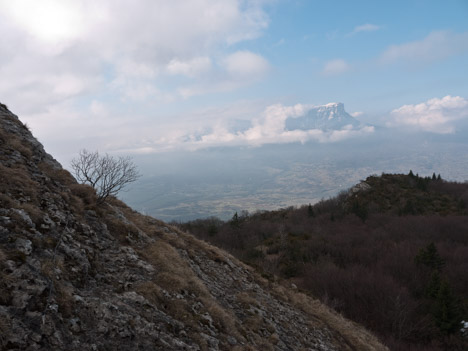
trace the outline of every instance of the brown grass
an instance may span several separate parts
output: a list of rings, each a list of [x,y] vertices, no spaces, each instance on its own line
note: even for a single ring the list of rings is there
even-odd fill
[[[51,259],[44,259],[41,263],[41,269],[42,273],[50,279],[54,281],[56,280],[55,269],[57,268],[61,270],[63,273],[65,265],[64,266],[63,257],[57,257],[55,260]]]
[[[75,183],[68,186],[72,194],[77,197],[80,198],[85,206],[94,205],[96,204],[97,200],[97,196],[94,188],[89,185]]]
[[[243,292],[236,294],[236,299],[241,305],[244,309],[249,309],[251,305],[252,306],[258,306],[257,300],[249,294],[246,292]]]
[[[157,305],[161,304],[166,301],[166,298],[165,298],[161,288],[153,282],[151,281],[146,281],[140,283],[136,285],[135,290],[137,293],[143,296],[149,301],[154,304],[158,304]]]
[[[4,208],[9,208],[14,207],[15,203],[16,202],[12,200],[11,197],[6,195],[7,194],[0,193],[0,206]]]
[[[143,256],[152,264],[157,268],[158,272],[155,279],[156,283],[167,290],[179,292],[184,289],[198,296],[208,296],[210,295],[203,283],[198,278],[189,266],[187,262],[183,259],[175,248],[169,244],[163,241],[159,241],[146,247],[142,252]]]
[[[15,134],[6,132],[3,128],[0,128],[0,140],[5,148],[18,151],[22,155],[28,159],[32,157],[33,153],[29,144],[25,142],[25,140]],[[2,117],[13,121],[18,122],[11,117],[3,115]]]
[[[353,349],[368,351],[389,351],[389,349],[385,346],[372,334],[363,327],[354,322],[346,319],[336,312],[320,302],[302,293],[289,290],[282,286],[277,285],[274,290],[277,294],[285,297],[296,307],[307,313],[312,319],[312,325],[315,326],[324,324],[332,330],[336,331],[348,344],[353,345]],[[344,347],[341,343],[338,347]]]
[[[210,296],[208,297],[200,298],[205,307],[208,312],[212,318],[216,327],[221,330],[235,337],[239,340],[243,339],[242,335],[238,331],[236,325],[237,319],[233,312],[229,310],[227,310],[220,306],[216,300]]]
[[[42,221],[44,216],[44,214],[38,207],[33,205],[29,203],[24,203],[19,206],[19,208],[24,210],[29,216],[35,225],[39,225]]]
[[[73,297],[73,288],[64,286],[60,283],[55,283],[56,299],[57,303],[59,307],[59,310],[64,317],[67,318],[71,317],[73,314],[74,305],[75,303]]]
[[[105,223],[111,235],[118,240],[121,244],[127,244],[131,241],[128,239],[133,237],[138,236],[138,228],[130,223],[126,223],[119,219],[111,215],[107,215],[104,220]]]
[[[54,181],[63,185],[68,185],[77,184],[76,180],[75,179],[70,173],[70,172],[62,168],[58,169],[51,167],[48,163],[44,162],[40,162],[42,163],[39,163],[38,168]]]
[[[29,173],[25,166],[21,165],[17,165],[14,167],[6,167],[0,164],[0,193],[6,194],[10,192],[15,195],[21,195],[30,197],[33,203],[37,204],[37,190],[39,187],[38,183],[30,179]]]
[[[29,145],[25,145],[24,141],[12,135],[10,135],[8,146],[13,149],[18,151],[23,156],[28,159],[30,159],[33,155],[33,153]]]

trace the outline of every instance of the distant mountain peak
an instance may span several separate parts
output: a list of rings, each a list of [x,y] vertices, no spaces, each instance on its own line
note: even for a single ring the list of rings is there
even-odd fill
[[[340,130],[346,127],[350,127],[354,128],[359,126],[360,122],[345,111],[343,102],[334,102],[323,105],[315,106],[311,106],[304,115],[297,117],[290,117],[286,119],[285,125],[285,129],[290,131],[293,130],[309,130],[313,129],[330,130]]]

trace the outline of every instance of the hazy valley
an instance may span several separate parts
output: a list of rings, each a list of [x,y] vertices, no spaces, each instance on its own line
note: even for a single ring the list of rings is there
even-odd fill
[[[365,137],[361,140],[350,140],[331,145],[311,142],[304,144],[270,145],[246,148],[217,148],[181,153],[176,152],[135,157],[145,176],[131,187],[131,191],[122,193],[121,197],[138,210],[164,220],[186,220],[216,216],[223,219],[229,219],[234,212],[264,210],[314,203],[335,195],[370,175],[385,172],[399,172],[406,173],[411,169],[422,175],[430,175],[434,172],[440,172],[446,179],[464,181],[468,179],[468,143],[461,140],[456,142],[442,138],[435,140],[430,135],[418,134],[388,136],[378,130],[374,135]]]

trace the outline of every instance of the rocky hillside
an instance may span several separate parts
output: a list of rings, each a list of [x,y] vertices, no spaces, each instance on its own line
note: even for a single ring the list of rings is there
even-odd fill
[[[115,198],[98,206],[93,188],[80,184],[47,153],[26,127],[4,105],[0,106],[0,349],[5,350],[280,350],[386,350],[372,334],[303,294],[268,281],[227,253],[153,218],[140,215]]]

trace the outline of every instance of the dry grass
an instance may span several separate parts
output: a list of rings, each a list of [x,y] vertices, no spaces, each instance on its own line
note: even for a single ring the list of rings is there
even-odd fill
[[[151,281],[145,281],[147,282],[142,282],[137,285],[136,284],[135,290],[137,293],[143,296],[149,301],[154,304],[158,305],[163,304],[166,300],[161,288],[153,282]]]
[[[6,149],[15,150],[28,159],[32,157],[33,153],[29,144],[25,142],[25,140],[15,134],[7,132],[2,128],[0,128],[0,140],[2,144]],[[13,119],[13,117],[3,115],[2,117],[18,123],[18,121]]]
[[[15,201],[12,200],[11,197],[6,195],[7,194],[0,193],[0,207],[7,208],[15,207],[13,206],[16,204]]]
[[[63,316],[63,317],[68,318],[72,316],[75,303],[73,297],[73,288],[64,286],[60,283],[56,283],[55,288],[56,296],[55,296],[57,303],[59,307],[59,310]]]
[[[48,163],[44,162],[40,162],[42,163],[39,163],[38,168],[50,178],[54,181],[63,185],[68,185],[77,184],[76,180],[75,179],[70,173],[70,172],[62,168],[58,169],[51,167]]]
[[[83,203],[85,206],[94,205],[97,203],[97,196],[94,188],[89,185],[83,184],[74,183],[69,185],[69,188],[72,194],[73,195],[81,199]]]
[[[28,214],[32,221],[35,225],[39,225],[42,221],[44,216],[44,214],[38,207],[33,205],[29,203],[24,203],[19,206],[20,209],[22,209]]]
[[[248,309],[251,307],[249,306],[258,306],[257,300],[249,294],[246,292],[243,292],[236,294],[236,300],[240,303],[243,308]]]
[[[62,257],[56,257],[56,259],[55,260],[51,259],[46,259],[42,260],[41,265],[41,270],[44,275],[53,281],[57,281],[56,277],[55,270],[59,269],[63,272],[65,268],[64,262]]]
[[[127,244],[130,242],[129,238],[138,237],[138,228],[130,223],[126,223],[112,215],[106,215],[104,221],[111,235],[118,240],[121,244]]]
[[[275,294],[280,300],[291,303],[308,315],[311,325],[321,327],[325,326],[332,330],[335,330],[338,335],[336,337],[337,346],[343,348],[350,348],[350,345],[359,350],[378,351],[389,351],[376,337],[361,326],[346,319],[337,313],[321,303],[304,294],[288,289],[264,279],[259,274],[254,273],[257,282],[268,290],[274,289]],[[186,243],[184,246],[189,247],[192,251],[198,249],[207,254],[212,260],[224,262],[228,259],[237,265],[241,266],[253,273],[253,268],[240,262],[229,254],[218,248],[197,239],[191,235],[180,231],[175,228],[170,228],[178,234],[178,238]],[[245,307],[258,305],[255,298],[246,293],[240,293],[236,297],[239,302]],[[252,330],[256,330],[263,327],[263,323],[258,316],[253,316],[244,322],[244,326]],[[225,315],[220,320],[229,321],[229,330],[240,330],[235,325],[235,317],[231,318]],[[271,340],[259,342],[259,345],[263,343],[262,349],[270,349],[275,343],[275,336]]]
[[[31,179],[28,170],[22,165],[18,165],[14,167],[6,167],[0,164],[0,193],[6,194],[10,192],[11,193],[18,196],[29,196],[34,204],[38,204],[37,199],[37,192],[39,188],[39,184]]]
[[[180,320],[193,324],[193,328],[199,328],[195,318],[188,318],[193,312],[185,299],[173,301],[164,296],[162,289],[170,292],[179,293],[186,291],[189,295],[193,294],[196,300],[200,301],[203,306],[199,313],[202,314],[206,312],[210,315],[216,328],[232,335],[239,339],[243,339],[236,327],[236,317],[230,312],[221,307],[211,295],[204,284],[196,275],[190,267],[188,263],[172,245],[162,240],[159,240],[155,243],[150,245],[141,252],[148,262],[154,265],[158,272],[152,282],[146,282],[139,285],[136,290],[142,295],[150,301],[164,307],[168,313]],[[207,322],[200,317],[198,319],[200,323]]]
[[[25,145],[24,141],[12,135],[10,135],[9,142],[7,145],[11,148],[18,151],[23,156],[28,159],[30,159],[33,155],[33,153],[31,149],[28,145]]]
[[[179,292],[182,290],[186,290],[198,296],[208,296],[210,295],[203,283],[199,280],[186,261],[182,258],[177,250],[172,246],[170,244],[163,241],[159,241],[148,246],[142,251],[142,255],[152,264],[157,268],[158,272],[155,279],[156,283],[167,290]]]
[[[389,349],[385,346],[372,334],[363,327],[354,322],[346,319],[336,312],[320,302],[302,293],[289,290],[281,286],[275,286],[274,292],[285,297],[296,307],[307,313],[315,322],[311,323],[315,326],[324,324],[332,330],[337,332],[346,341],[348,348],[366,351],[389,351]],[[343,348],[346,345],[336,345]],[[354,345],[351,348],[348,345]]]
[[[206,310],[212,318],[216,327],[222,331],[235,337],[239,340],[243,339],[242,335],[239,332],[237,327],[238,321],[236,317],[232,311],[225,309],[219,305],[217,301],[210,296],[208,297],[201,298],[202,303],[204,304]]]

